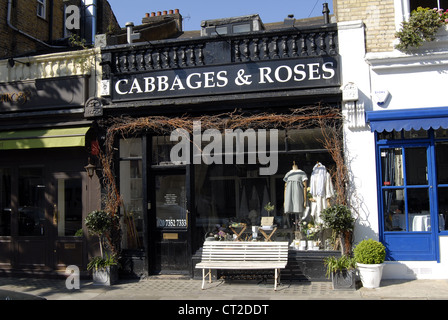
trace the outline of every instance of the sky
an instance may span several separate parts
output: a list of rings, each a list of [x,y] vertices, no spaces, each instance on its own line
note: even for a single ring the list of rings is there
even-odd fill
[[[108,0],[121,27],[125,26],[126,22],[132,22],[136,25],[140,25],[145,13],[178,9],[183,18],[183,25],[184,31],[200,30],[201,21],[204,20],[233,17],[254,14],[259,14],[263,23],[279,22],[284,20],[289,14],[294,14],[295,19],[322,16],[323,2],[329,3],[330,15],[333,11],[332,0],[223,0]]]

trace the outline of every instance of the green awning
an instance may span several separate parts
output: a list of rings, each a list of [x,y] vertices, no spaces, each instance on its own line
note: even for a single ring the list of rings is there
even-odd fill
[[[72,127],[70,128],[44,129],[17,131],[0,132],[0,150],[26,149],[43,148],[77,147],[85,147],[85,135],[90,127]]]

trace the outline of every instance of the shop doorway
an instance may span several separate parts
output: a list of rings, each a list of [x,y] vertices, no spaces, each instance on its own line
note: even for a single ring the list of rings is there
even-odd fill
[[[382,239],[386,247],[389,260],[437,260],[437,243],[436,239],[440,226],[439,216],[437,212],[437,196],[436,191],[437,187],[434,164],[434,152],[430,143],[417,142],[413,143],[409,140],[389,143],[379,147],[380,179],[381,183],[380,187],[382,235]]]
[[[153,171],[150,181],[149,196],[150,202],[149,206],[150,226],[150,236],[155,240],[149,242],[153,253],[150,263],[151,272],[157,274],[189,274],[191,260],[190,237],[190,220],[188,206],[190,197],[185,167],[181,168],[170,167],[172,168],[164,168]]]

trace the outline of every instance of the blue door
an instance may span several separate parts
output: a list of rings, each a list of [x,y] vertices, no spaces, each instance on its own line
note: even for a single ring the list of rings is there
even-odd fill
[[[438,260],[438,246],[437,235],[438,228],[437,213],[436,174],[434,166],[434,146],[429,142],[416,142],[412,143],[403,140],[378,146],[378,169],[380,216],[380,238],[387,248],[387,260]]]

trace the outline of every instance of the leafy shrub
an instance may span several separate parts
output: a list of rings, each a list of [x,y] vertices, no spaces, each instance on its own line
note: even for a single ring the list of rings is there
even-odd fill
[[[411,48],[418,48],[422,45],[424,41],[433,41],[437,32],[441,26],[448,23],[448,10],[444,11],[441,9],[434,9],[418,7],[417,10],[412,10],[409,20],[403,22],[400,30],[395,35],[399,40],[399,44],[395,46],[396,49],[405,52],[409,52]]]
[[[355,258],[349,257],[345,255],[340,256],[342,257],[337,258],[333,256],[330,256],[324,259],[324,263],[327,267],[326,275],[329,279],[330,278],[332,273],[335,273],[340,272],[344,270],[348,270],[355,269],[356,267],[356,262]]]
[[[328,227],[334,230],[339,233],[346,231],[352,231],[354,227],[354,223],[355,219],[354,219],[350,210],[347,206],[338,204],[333,206],[332,206],[323,210],[320,216],[324,223],[326,227]]]
[[[91,234],[100,236],[108,232],[111,228],[113,224],[113,217],[105,211],[101,210],[95,210],[88,214],[86,218],[85,217],[85,222],[86,226]]]
[[[107,253],[105,258],[101,257],[95,257],[89,262],[87,266],[87,270],[91,270],[93,269],[96,271],[100,269],[105,269],[110,266],[115,265],[117,265],[117,261],[115,257],[116,256],[109,255],[108,256]]]
[[[372,239],[367,239],[362,241],[353,249],[354,257],[357,263],[366,264],[379,264],[384,262],[386,254],[385,246],[381,243]]]

